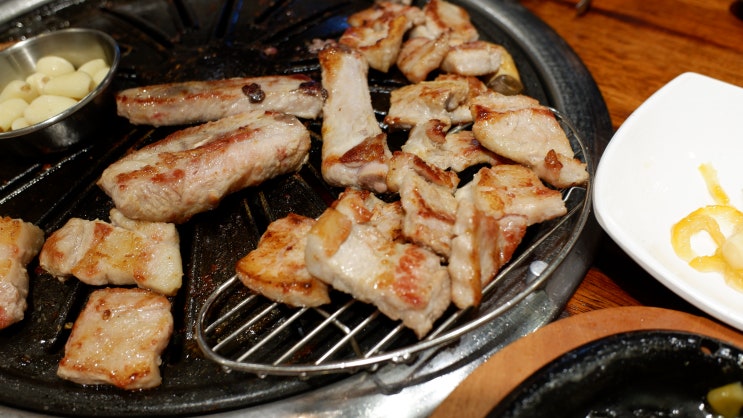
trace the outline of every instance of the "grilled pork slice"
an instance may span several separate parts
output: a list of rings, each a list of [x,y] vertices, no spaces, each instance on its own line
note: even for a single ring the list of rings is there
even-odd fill
[[[576,158],[566,135],[550,109],[539,104],[535,99],[520,95],[506,96],[492,91],[487,94],[482,94],[473,100],[471,110],[474,121],[472,130],[477,140],[485,147],[500,155],[533,169],[541,179],[558,188],[562,188],[585,183],[589,179],[585,164]]]
[[[135,285],[166,295],[174,295],[181,286],[183,274],[178,232],[173,224],[136,221],[125,218],[117,209],[112,209],[110,215],[112,224],[99,220],[90,221],[72,217],[64,226],[53,233],[45,242],[39,257],[40,266],[54,276],[63,280],[71,276],[75,276],[84,283],[96,286],[109,285]]]
[[[162,382],[159,368],[161,361],[161,354],[167,345],[173,330],[173,320],[170,301],[165,297],[143,289],[106,288],[92,292],[83,310],[75,321],[69,338],[65,346],[65,353],[58,366],[57,376],[83,385],[108,384],[127,390],[144,389],[156,387]]]
[[[26,269],[27,265],[40,250],[44,241],[44,232],[34,224],[18,219],[7,217],[0,217],[0,330],[23,319],[27,304],[26,300],[29,288],[29,277]]]
[[[399,319],[420,338],[430,331],[435,320],[440,317],[450,303],[450,285],[447,269],[441,266],[438,255],[413,244],[391,241],[373,225],[356,222],[333,207],[326,210],[313,227],[307,237],[306,257],[307,267],[310,273],[337,289],[350,294],[358,300],[375,305],[383,314],[395,320]]]
[[[410,241],[418,245],[425,247],[446,258],[450,255],[450,244],[453,233],[453,228],[456,218],[457,202],[453,194],[460,180],[455,173],[443,170],[427,164],[415,155],[403,152],[395,152],[391,161],[388,179],[388,186],[390,190],[398,192],[404,213],[402,234]]]
[[[315,223],[314,219],[292,213],[271,223],[259,241],[257,248],[238,261],[236,268],[237,274],[244,285],[254,291],[263,295],[272,300],[293,306],[306,307],[319,306],[330,302],[327,285],[323,282],[311,276],[305,266],[305,246],[307,233]]]
[[[319,54],[322,76],[322,85],[326,89],[328,96],[323,109],[322,135],[323,139],[321,171],[325,181],[334,186],[347,187],[357,187],[381,193],[386,191],[387,163],[391,155],[387,143],[386,138],[375,117],[367,81],[368,64],[362,55],[353,49],[343,45],[330,45],[322,50]]]
[[[425,19],[424,23],[413,28],[411,32],[411,37],[425,37],[430,39],[434,39],[446,32],[450,33],[450,44],[454,45],[477,40],[479,35],[475,26],[471,23],[470,16],[464,8],[443,0],[430,0],[423,9]]]
[[[339,43],[343,44],[356,49],[362,53],[366,59],[370,67],[383,72],[387,72],[392,65],[396,62],[404,35],[408,27],[408,23],[405,16],[398,16],[394,17],[390,17],[370,25],[356,27],[350,26],[339,39]]]
[[[432,120],[437,120],[446,125],[472,122],[473,116],[470,110],[470,102],[477,96],[487,91],[486,85],[474,77],[467,77],[455,75],[444,75],[430,81],[425,81],[405,86],[392,91],[390,97],[390,107],[384,122],[395,128],[408,129],[418,125],[427,123]]]
[[[157,142],[125,156],[104,170],[97,184],[113,199],[115,206],[128,218],[145,221],[183,223],[196,214],[216,207],[225,195],[262,182],[273,177],[298,170],[307,158],[310,146],[310,133],[296,117],[272,112],[254,111],[232,116],[176,132]]]
[[[351,188],[347,188],[339,196],[332,206],[336,210],[350,219],[354,223],[371,225],[381,233],[384,238],[390,241],[398,240],[402,235],[403,211],[400,200],[388,203],[383,201],[369,191]]]
[[[510,66],[513,61],[506,49],[503,46],[484,41],[479,40],[465,43],[454,46],[450,49],[441,64],[441,69],[446,72],[467,76],[481,76],[499,73],[502,66]]]
[[[430,38],[423,36],[416,36],[408,38],[401,47],[396,62],[398,68],[411,83],[417,83],[425,80],[434,70],[438,69],[447,54],[449,50],[450,32],[443,32],[434,38]]]
[[[481,300],[483,287],[491,281],[503,265],[508,262],[523,238],[528,226],[564,215],[566,208],[559,192],[544,186],[536,175],[529,168],[513,164],[504,164],[489,168],[483,168],[474,177],[472,181],[458,190],[455,195],[458,202],[457,215],[452,242],[452,249],[448,267],[452,282],[452,300],[456,306],[463,309],[470,306],[477,306]]]
[[[485,148],[476,140],[471,130],[460,130],[448,133],[449,125],[438,120],[431,120],[425,123],[417,125],[411,129],[407,140],[400,150],[415,155],[427,163],[443,170],[451,169],[458,173],[469,167],[480,164],[496,165],[505,162],[505,159]]]
[[[128,89],[116,94],[117,114],[129,119],[132,124],[144,124],[157,126],[190,124],[217,120],[229,116],[250,111],[270,111],[291,114],[301,118],[313,119],[318,117],[322,109],[324,94],[319,83],[304,75],[282,75],[248,78],[233,78],[209,81],[194,81],[163,84]]]
[[[418,7],[399,4],[387,1],[376,2],[372,7],[349,16],[347,20],[350,26],[339,39],[339,43],[347,45],[360,51],[366,58],[370,67],[386,73],[396,61],[406,32],[414,25],[423,23],[425,19],[423,12]]]
[[[411,83],[416,83],[426,80],[428,75],[440,67],[449,53],[451,47],[463,43],[477,40],[479,36],[475,28],[471,23],[468,13],[460,7],[442,0],[431,0],[423,9],[424,18],[422,23],[417,23],[409,33],[408,39],[404,41],[397,59],[397,65],[400,70]]]
[[[425,16],[422,10],[415,6],[411,6],[409,1],[377,1],[373,6],[350,15],[347,19],[347,23],[351,26],[356,27],[372,25],[377,22],[382,21],[389,17],[393,17],[402,15],[405,16],[411,25],[419,25],[425,23]]]

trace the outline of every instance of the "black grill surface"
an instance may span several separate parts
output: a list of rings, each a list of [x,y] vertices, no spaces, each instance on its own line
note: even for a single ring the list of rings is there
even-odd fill
[[[0,332],[0,404],[54,414],[85,416],[142,416],[199,414],[256,405],[309,391],[345,377],[337,375],[307,379],[257,376],[237,372],[229,373],[202,357],[193,337],[198,310],[214,288],[234,274],[234,263],[254,247],[267,223],[292,211],[316,217],[339,192],[325,186],[317,176],[318,148],[315,142],[309,166],[296,175],[283,177],[227,197],[217,209],[198,215],[179,227],[186,278],[178,295],[172,298],[176,323],[174,335],[162,358],[163,385],[153,390],[127,392],[104,386],[83,387],[60,379],[55,374],[71,326],[91,289],[74,278],[62,283],[39,269],[36,260],[29,267],[31,286],[25,320]],[[308,47],[314,39],[337,38],[346,27],[345,16],[369,6],[372,1],[316,0],[235,1],[185,0],[119,0],[115,1],[67,0],[47,3],[0,26],[0,41],[18,40],[47,31],[69,27],[84,27],[102,30],[115,38],[121,49],[121,63],[113,85],[114,90],[162,82],[215,79],[236,76],[303,73],[319,80],[318,60]],[[131,125],[112,111],[104,127],[80,145],[60,153],[37,158],[19,157],[0,150],[0,215],[20,218],[39,225],[48,235],[72,217],[107,220],[113,202],[94,184],[103,169],[128,151],[162,138],[175,129]],[[541,72],[516,42],[476,13],[472,17],[483,37],[504,44],[515,56],[529,95],[550,104],[552,97],[543,86]],[[369,73],[374,105],[381,120],[388,105],[388,91],[405,83],[400,73],[383,74]],[[321,126],[315,121],[305,122],[318,135]]]

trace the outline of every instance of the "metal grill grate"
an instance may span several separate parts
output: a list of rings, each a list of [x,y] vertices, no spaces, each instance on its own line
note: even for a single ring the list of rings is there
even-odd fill
[[[293,308],[273,302],[247,290],[235,275],[216,289],[204,303],[197,320],[197,339],[199,346],[208,358],[227,368],[264,376],[269,375],[309,376],[372,369],[389,362],[406,362],[423,350],[443,346],[503,313],[538,288],[560,262],[572,244],[566,237],[575,236],[583,225],[589,207],[590,183],[586,188],[576,187],[563,190],[563,197],[569,212],[559,219],[540,226],[536,234],[525,240],[526,244],[483,291],[483,306],[476,309],[456,310],[450,308],[425,338],[419,341],[401,323],[390,320],[374,308],[335,292],[332,304],[318,308]],[[585,148],[571,123],[556,110],[552,109],[568,135],[578,157],[587,162]]]

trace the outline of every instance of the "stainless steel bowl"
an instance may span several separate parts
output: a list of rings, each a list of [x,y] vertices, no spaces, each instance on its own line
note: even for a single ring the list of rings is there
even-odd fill
[[[106,120],[107,114],[113,114],[111,106],[113,98],[109,88],[120,59],[119,47],[112,37],[98,30],[75,28],[71,28],[43,34],[19,42],[0,52],[0,86],[4,86],[13,80],[24,79],[35,71],[36,62],[45,55],[54,55],[62,57],[71,62],[76,68],[92,59],[103,58],[110,66],[109,72],[99,85],[75,105],[46,120],[25,128],[0,133],[0,150],[4,152],[8,151],[25,156],[37,156],[61,151],[90,138],[92,133]]]

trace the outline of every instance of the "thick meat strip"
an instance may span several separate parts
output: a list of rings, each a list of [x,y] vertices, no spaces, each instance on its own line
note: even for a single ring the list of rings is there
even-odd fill
[[[310,135],[305,126],[294,116],[269,112],[256,111],[240,114],[176,132],[159,141],[127,155],[104,170],[97,184],[113,199],[115,206],[128,218],[145,221],[183,223],[196,214],[216,207],[225,195],[262,182],[279,175],[297,171],[306,160],[310,146]]]
[[[166,297],[143,289],[107,288],[94,291],[74,324],[69,338],[65,346],[65,353],[58,366],[57,373],[61,378],[85,385],[108,384],[127,390],[152,388],[161,384],[161,376],[159,368],[161,361],[161,354],[167,345],[173,330],[173,318],[171,312],[171,305]]]
[[[371,101],[367,78],[368,65],[364,57],[357,51],[343,45],[330,45],[322,50],[319,55],[322,73],[322,85],[327,91],[328,96],[323,109],[322,135],[323,139],[321,168],[324,179],[333,186],[361,188],[381,193],[386,191],[385,179],[388,168],[387,163],[391,156],[384,133],[377,122]]]
[[[236,78],[208,81],[196,81],[162,84],[127,89],[117,94],[116,99],[118,114],[129,119],[132,124],[145,124],[157,126],[190,124],[217,120],[229,116],[254,110],[272,111],[290,114],[303,118],[315,119],[320,115],[324,99],[324,93],[319,83],[303,75],[289,75],[246,78]]]

